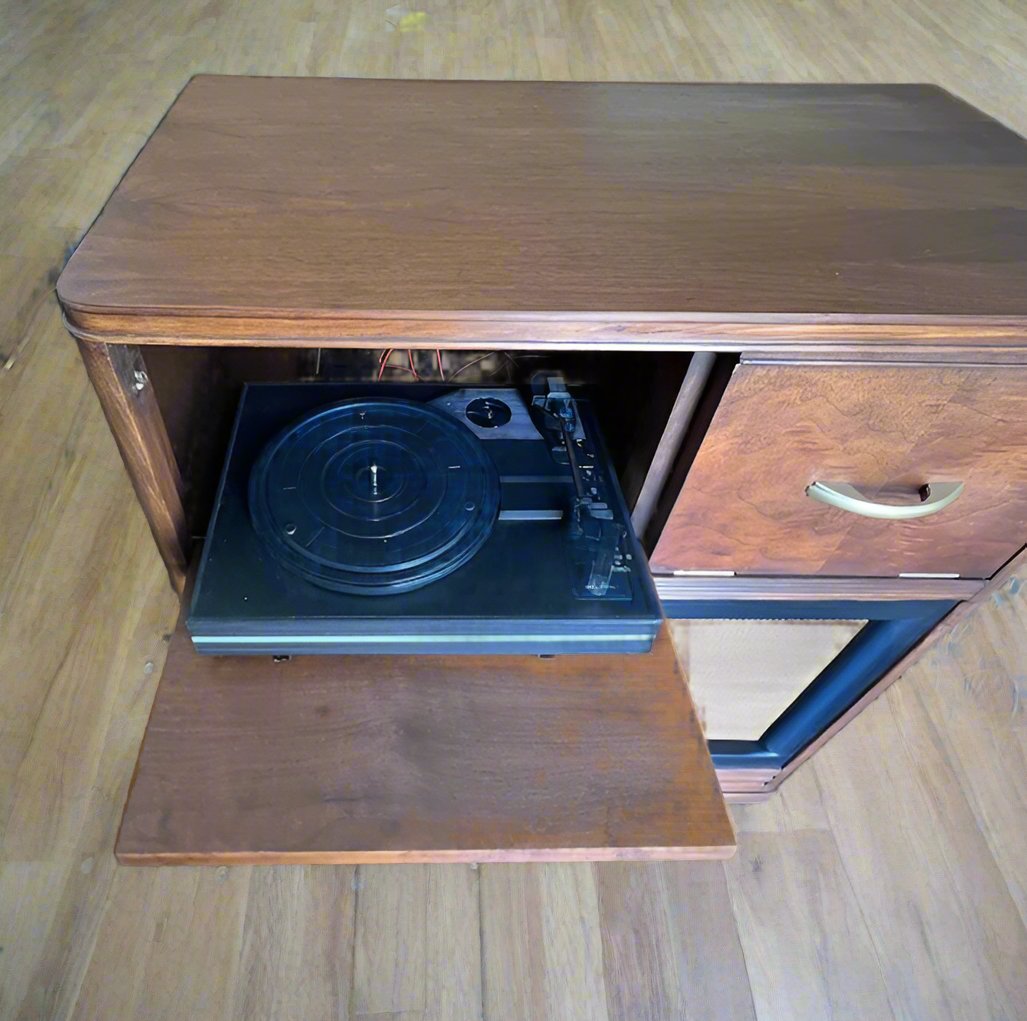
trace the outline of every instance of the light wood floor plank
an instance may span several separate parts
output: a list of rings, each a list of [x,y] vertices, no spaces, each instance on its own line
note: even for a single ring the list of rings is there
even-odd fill
[[[741,837],[738,855],[725,865],[758,1018],[788,1018],[796,1021],[894,1019],[880,963],[856,897],[847,880],[832,833],[822,831],[799,831],[784,833],[748,833]]]
[[[479,868],[467,865],[437,865],[428,867],[426,1004],[426,1018],[430,1021],[446,1021],[450,1018],[479,1018],[482,1009]]]
[[[401,865],[396,867],[362,866],[357,869],[357,900],[352,1012],[355,1017],[382,1014],[424,1014],[426,1004],[428,867],[421,865]]]
[[[250,1019],[273,1019],[291,1016],[338,1021],[348,1021],[352,992],[355,910],[355,868],[298,867],[286,869],[254,869],[250,877],[245,917],[243,921],[238,976],[230,1017]]]
[[[1016,907],[972,815],[950,763],[946,762],[923,714],[907,711],[900,684],[837,738],[813,764],[829,797],[827,808],[844,868],[862,907],[884,972],[889,994],[898,1016],[966,1019],[1014,1017],[1027,998],[1027,941]]]
[[[542,911],[539,875],[544,866],[509,864],[481,866],[481,931],[484,1017],[489,1021],[540,1021],[547,1017],[545,948],[542,932]]]
[[[78,1021],[94,1021],[99,1018],[146,1018],[150,1021],[179,1021],[183,1018],[222,1018],[229,1015],[239,975],[239,946],[245,917],[250,869],[221,869],[117,869],[93,955],[72,1015]]]
[[[541,894],[541,933],[545,956],[545,986],[548,1017],[564,1018],[568,1021],[605,1021],[607,1013],[597,894],[593,867],[579,868],[572,864],[555,864],[542,869],[538,876]]]
[[[960,625],[919,664],[917,670],[932,681],[912,686],[901,694],[918,698],[951,762],[979,827],[1016,903],[1022,920],[1027,924],[1027,855],[1025,851],[1024,821],[1027,816],[1027,585],[1015,577],[993,596],[986,610]]]
[[[608,1012],[611,1021],[741,1021],[755,1017],[747,969],[731,907],[724,870],[720,863],[597,864],[596,869]]]
[[[0,865],[0,903],[3,909],[3,954],[0,958],[0,1018],[15,1018],[21,1004],[33,997],[32,981],[41,948],[45,945],[57,908],[57,899],[53,892],[63,882],[65,869],[63,862],[7,862]]]
[[[423,1018],[429,1021],[460,1017],[474,1018],[482,1011],[478,875],[476,866],[441,866],[402,865],[398,866],[361,866],[357,871],[356,943],[351,1017]]]
[[[534,866],[492,865],[482,866],[482,920],[484,1017],[489,1021],[565,1018],[569,1021],[606,1020],[607,1016],[597,892],[592,865],[551,864]]]
[[[17,1017],[20,1021],[69,1016],[91,956],[116,870],[112,854],[114,836],[166,646],[159,630],[167,612],[170,592],[157,572],[147,570],[151,584],[136,589],[140,617],[134,630],[125,636],[124,668],[118,675],[99,760],[81,810],[81,827],[73,843],[48,849],[46,862],[10,862],[0,867],[18,874],[21,864],[38,865],[49,879],[33,896],[33,925],[46,924],[44,938],[18,944],[28,956],[0,954],[0,989],[7,995],[15,985],[21,992],[17,998],[11,993],[7,1010],[0,1008],[0,1017]],[[98,662],[91,676],[98,687],[110,673],[110,667]],[[29,824],[30,833],[39,829],[38,825]]]
[[[96,416],[87,416],[50,482],[48,497],[27,536],[10,584],[21,596],[5,604],[0,622],[0,674],[6,681],[0,694],[3,734],[19,753],[12,761],[14,772],[0,799],[0,823],[7,819],[0,852],[7,860],[48,858],[57,846],[71,842],[87,820],[83,812],[101,751],[112,700],[117,697],[128,639],[138,622],[140,586],[151,574],[151,541]],[[124,557],[125,570],[111,575],[102,566]]]

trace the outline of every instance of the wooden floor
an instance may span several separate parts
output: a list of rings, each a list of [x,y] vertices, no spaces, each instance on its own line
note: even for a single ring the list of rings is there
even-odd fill
[[[273,74],[690,80],[937,81],[1021,131],[1027,129],[1027,9],[1015,0],[804,0],[648,0],[434,0],[388,5],[388,0],[4,1],[0,6],[0,851],[0,1016],[5,1018],[156,1019],[542,1019],[1010,1019],[1027,1017],[1027,589],[1016,579],[934,650],[766,804],[736,809],[741,850],[729,864],[162,869],[116,868],[112,854],[115,829],[175,614],[175,601],[71,341],[63,333],[51,290],[66,248],[78,238],[186,78],[196,71]]]

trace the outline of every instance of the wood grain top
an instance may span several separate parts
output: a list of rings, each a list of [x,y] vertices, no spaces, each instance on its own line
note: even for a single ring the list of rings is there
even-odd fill
[[[186,341],[397,336],[432,344],[440,338],[533,343],[586,340],[626,346],[741,333],[783,339],[792,325],[822,333],[871,324],[869,336],[921,327],[962,331],[975,324],[1020,345],[1027,336],[1027,145],[1021,137],[937,88],[924,86],[718,85],[419,81],[199,76],[191,80],[129,170],[61,275],[57,291],[73,328],[85,334],[177,337]]]
[[[701,731],[665,628],[650,655],[565,656],[548,659],[524,656],[309,656],[278,664],[269,657],[199,657],[181,626],[173,640],[146,733],[115,851],[125,863],[342,863],[411,861],[582,860],[728,857],[735,848],[734,836]]]

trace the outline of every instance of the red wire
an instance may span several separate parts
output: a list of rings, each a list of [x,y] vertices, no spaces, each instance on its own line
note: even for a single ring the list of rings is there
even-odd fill
[[[380,367],[377,379],[381,380],[386,369],[391,369],[396,371],[411,372],[417,378],[419,378],[415,370],[405,366],[388,364],[394,349],[386,349],[380,357]]]
[[[379,357],[379,370],[377,376],[378,381],[382,380],[384,372],[388,369],[410,373],[416,381],[422,381],[414,362],[412,349],[407,349],[408,361],[408,366],[390,364],[389,361],[395,349],[385,349]],[[441,379],[445,381],[446,377],[440,349],[436,349],[437,362]]]

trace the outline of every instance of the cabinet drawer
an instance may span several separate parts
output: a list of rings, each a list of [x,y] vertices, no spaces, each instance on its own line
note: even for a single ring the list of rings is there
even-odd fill
[[[801,366],[742,364],[737,367],[650,559],[654,570],[731,570],[741,573],[889,576],[911,573],[941,573],[988,578],[1023,545],[1027,531],[1027,369],[999,367]],[[862,516],[879,505],[925,510],[922,487],[932,486],[935,500],[953,482],[965,486],[954,502],[927,516],[899,520]],[[816,482],[869,503],[846,510],[814,499],[807,491]]]

